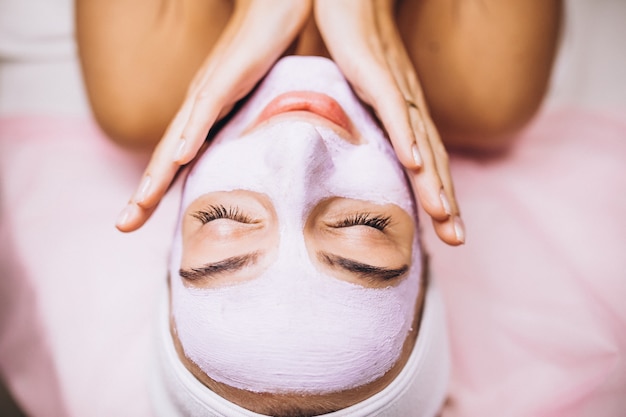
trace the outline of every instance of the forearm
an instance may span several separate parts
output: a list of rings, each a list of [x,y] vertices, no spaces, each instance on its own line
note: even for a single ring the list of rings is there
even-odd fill
[[[523,0],[502,2],[497,0],[467,1],[450,0],[420,1],[398,1],[397,16],[401,32],[422,83],[432,115],[447,145],[452,147],[483,150],[498,148],[507,143],[513,132],[525,124],[538,109],[546,92],[557,47],[561,22],[562,5],[560,0]]]

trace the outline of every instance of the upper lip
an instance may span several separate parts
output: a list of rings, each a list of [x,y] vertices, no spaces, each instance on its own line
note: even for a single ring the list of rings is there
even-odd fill
[[[322,93],[310,91],[292,91],[279,95],[270,101],[264,109],[263,109],[254,123],[255,126],[267,120],[276,115],[289,112],[300,111],[306,111],[317,115],[344,129],[349,133],[353,133],[353,127],[350,119],[338,102],[331,97]]]

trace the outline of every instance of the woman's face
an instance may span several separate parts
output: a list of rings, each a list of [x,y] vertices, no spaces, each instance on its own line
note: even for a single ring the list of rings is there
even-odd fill
[[[379,148],[385,139],[363,135],[349,124],[349,119],[336,101],[327,95],[318,93],[288,92],[271,101],[260,116],[247,126],[241,136],[224,138],[212,146],[196,165],[188,178],[185,192],[191,202],[184,210],[182,227],[183,251],[181,274],[188,286],[204,288],[216,287],[254,279],[278,258],[281,230],[298,230],[304,242],[311,262],[319,269],[338,279],[369,287],[379,288],[392,285],[409,270],[415,225],[410,196],[403,175],[396,162]],[[314,110],[321,114],[292,109],[306,106],[312,102],[316,103]]]
[[[421,274],[421,254],[416,236],[417,224],[412,195],[403,172],[384,134],[351,92],[336,68],[327,61],[317,62],[317,72],[285,61],[277,66],[241,110],[219,134],[189,172],[183,193],[181,215],[172,253],[172,315],[175,333],[192,368],[227,386],[251,392],[323,395],[369,386],[383,380],[407,353],[407,335],[412,334]],[[311,86],[312,75],[323,82]]]

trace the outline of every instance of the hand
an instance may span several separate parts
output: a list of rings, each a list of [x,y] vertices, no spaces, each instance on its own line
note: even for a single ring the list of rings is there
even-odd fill
[[[447,153],[436,128],[431,120],[419,80],[398,32],[393,13],[393,0],[316,0],[314,6],[315,19],[327,49],[361,99],[372,106],[388,133],[399,160],[406,168],[419,201],[427,213],[432,217],[435,230],[441,239],[452,246],[464,243],[465,233],[454,194],[453,184],[449,170]]]
[[[311,14],[311,0],[268,0],[262,1],[236,0],[233,14],[219,40],[197,73],[189,89],[183,105],[176,115],[156,148],[135,194],[120,215],[117,224],[118,229],[127,232],[140,228],[150,216],[169,187],[180,167],[193,159],[201,147],[211,126],[231,109],[235,103],[249,93],[295,39]]]

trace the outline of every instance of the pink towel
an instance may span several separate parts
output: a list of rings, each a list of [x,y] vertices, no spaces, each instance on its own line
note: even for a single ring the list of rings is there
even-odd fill
[[[151,350],[152,325],[157,292],[164,283],[169,243],[175,216],[175,198],[166,200],[151,223],[136,234],[124,235],[114,228],[116,217],[130,195],[147,161],[147,155],[133,155],[112,145],[89,119],[50,117],[26,117],[0,120],[0,237],[2,278],[0,282],[0,294],[10,302],[0,306],[0,371],[17,399],[30,416],[150,416],[147,381]]]
[[[505,157],[479,160],[456,156],[452,160],[453,174],[468,233],[468,243],[462,248],[447,248],[428,233],[435,275],[440,281],[448,310],[453,352],[453,376],[450,401],[443,416],[626,416],[626,127],[626,120],[570,109],[542,115],[523,133],[515,147]]]

